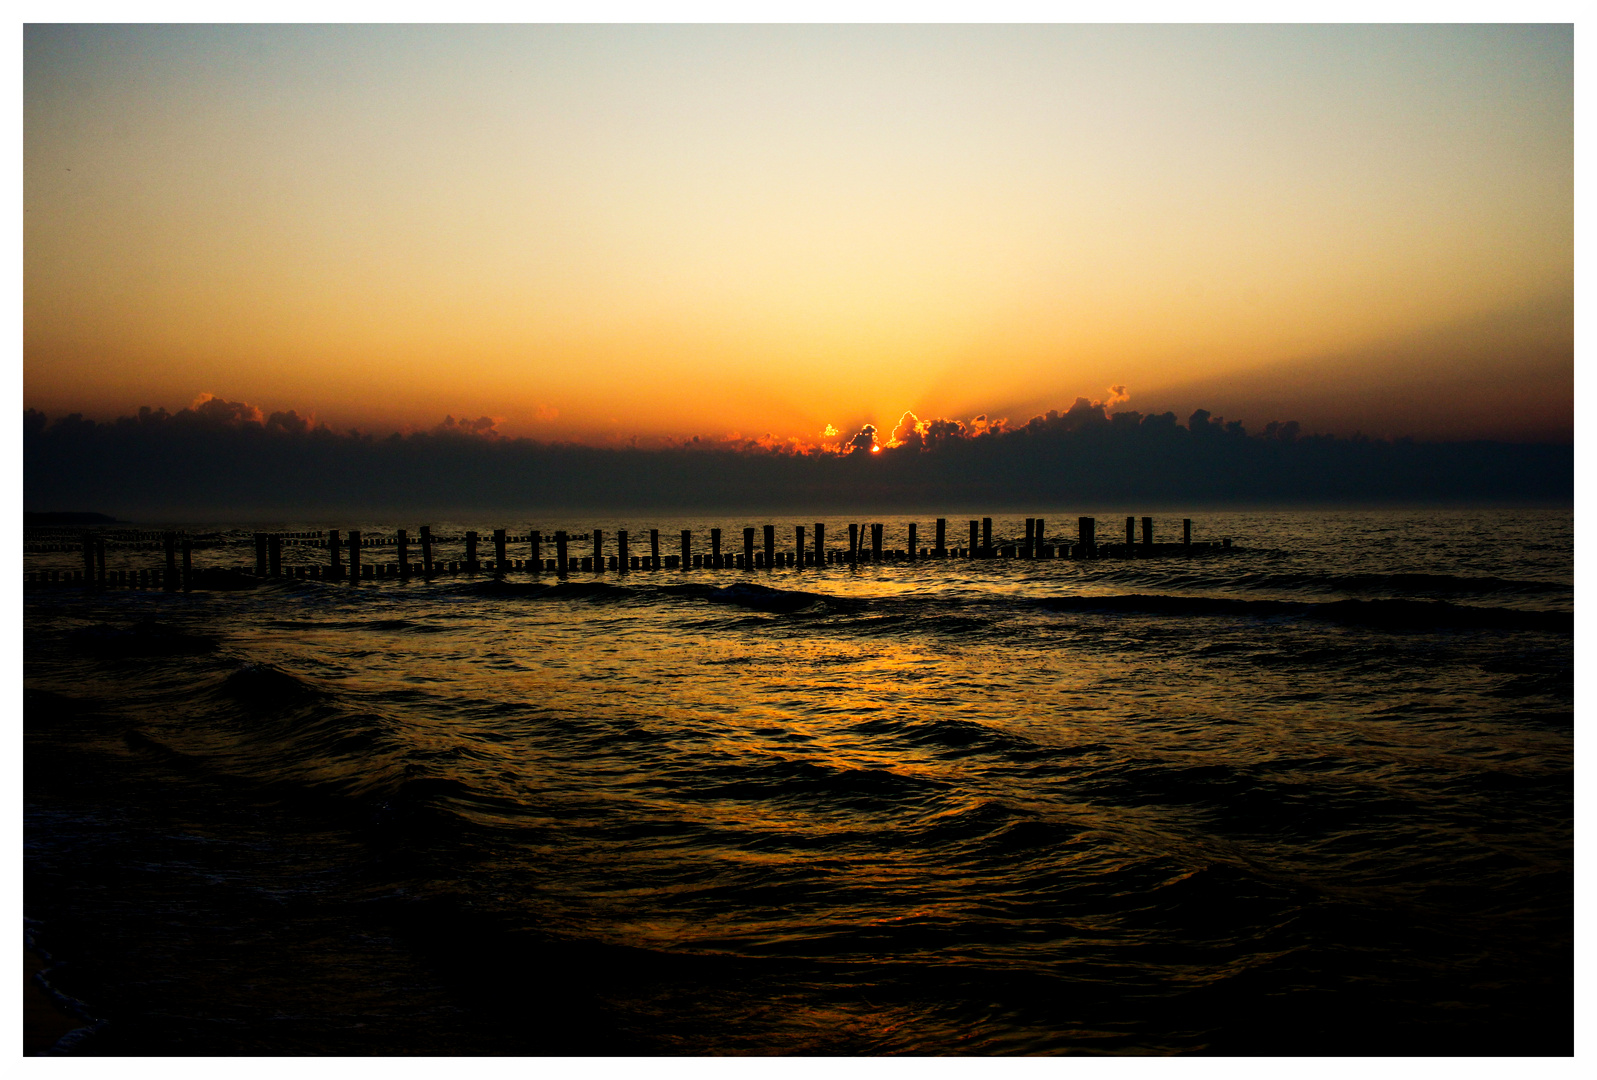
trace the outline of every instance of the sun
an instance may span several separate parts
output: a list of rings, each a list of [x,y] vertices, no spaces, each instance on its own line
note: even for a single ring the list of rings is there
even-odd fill
[[[871,454],[880,453],[882,448],[878,445],[873,445],[871,448]]]

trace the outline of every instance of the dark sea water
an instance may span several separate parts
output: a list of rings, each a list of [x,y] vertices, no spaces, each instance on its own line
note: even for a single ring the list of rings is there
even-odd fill
[[[1566,511],[1199,514],[1195,538],[1233,537],[1228,553],[1131,561],[1005,560],[765,571],[673,571],[335,583],[284,579],[251,590],[178,593],[31,588],[24,596],[26,928],[49,985],[83,1018],[56,1054],[1570,1054],[1573,1048],[1573,516]],[[625,528],[637,537],[719,526],[738,550],[745,519],[431,522],[434,531]],[[253,563],[249,525],[230,548],[199,551],[200,565]],[[418,521],[277,522],[283,530],[354,526],[377,535]],[[156,567],[160,554],[111,549],[110,567]],[[69,553],[26,556],[29,568],[82,565]],[[1013,543],[1024,519],[997,518],[995,532]],[[286,561],[322,562],[324,551],[287,547]],[[902,547],[905,518],[887,520],[888,547]],[[791,547],[794,520],[777,519],[779,545]],[[846,544],[846,520],[831,518],[828,540]],[[1045,513],[1052,534],[1080,511]]]

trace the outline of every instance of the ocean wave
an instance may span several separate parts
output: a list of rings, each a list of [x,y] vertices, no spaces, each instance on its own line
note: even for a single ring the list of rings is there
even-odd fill
[[[947,785],[927,777],[911,776],[879,768],[856,768],[822,765],[804,761],[788,760],[762,765],[739,764],[704,768],[691,793],[700,798],[759,799],[833,797],[848,799],[884,799],[897,806],[914,793],[938,790]]]
[[[1573,613],[1462,605],[1449,602],[1400,599],[1342,600],[1319,602],[1274,600],[1248,600],[1220,597],[1175,596],[1160,594],[1126,594],[1116,595],[1050,597],[1035,602],[1045,610],[1085,614],[1112,614],[1176,617],[1297,618],[1391,630],[1440,628],[1469,629],[1539,630],[1566,633],[1573,631]]]
[[[1564,594],[1571,591],[1571,586],[1565,583],[1486,576],[1422,573],[1364,573],[1311,573],[1243,575],[1232,582],[1236,587],[1260,589],[1320,589],[1350,593],[1400,593],[1442,595],[1506,593],[1528,595]]]
[[[196,656],[215,652],[218,648],[218,641],[211,636],[184,631],[160,622],[147,620],[124,626],[98,625],[69,632],[68,640],[78,650],[105,659],[142,658]]]

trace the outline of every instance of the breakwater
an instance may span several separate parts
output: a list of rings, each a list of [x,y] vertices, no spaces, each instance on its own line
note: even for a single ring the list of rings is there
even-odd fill
[[[104,529],[34,530],[24,539],[24,554],[78,553],[82,567],[26,569],[25,584],[187,590],[197,587],[243,587],[267,578],[288,577],[356,582],[381,578],[489,573],[567,574],[702,569],[740,571],[964,559],[1129,559],[1205,555],[1231,549],[1231,537],[1194,540],[1192,518],[1182,518],[1180,540],[1157,540],[1154,518],[1126,516],[1124,543],[1099,540],[1096,517],[1078,517],[1073,538],[1049,534],[1045,518],[1026,518],[1024,536],[994,535],[994,518],[968,519],[965,544],[952,545],[948,518],[935,518],[929,544],[922,546],[918,523],[903,524],[903,547],[889,547],[885,523],[852,523],[829,545],[826,523],[792,525],[790,535],[779,536],[776,524],[742,527],[740,549],[734,549],[727,531],[713,527],[698,536],[688,528],[663,541],[659,528],[638,536],[627,530],[582,532],[498,529],[435,535],[430,524],[371,536],[359,529],[254,533],[250,536]],[[165,559],[148,566],[107,566],[112,551],[126,556],[159,551]],[[254,559],[196,568],[193,555],[199,551],[238,556],[251,551]],[[308,554],[325,551],[325,561]],[[286,561],[285,551],[301,557]]]

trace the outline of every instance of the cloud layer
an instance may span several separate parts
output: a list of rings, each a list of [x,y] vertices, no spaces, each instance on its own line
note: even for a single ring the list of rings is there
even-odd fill
[[[1126,393],[1116,386],[1104,402],[1083,398],[1019,424],[983,415],[964,421],[902,414],[884,444],[874,424],[829,447],[805,447],[764,438],[697,438],[657,448],[584,446],[503,437],[490,417],[445,420],[427,430],[378,436],[353,430],[341,433],[292,410],[272,413],[205,394],[177,414],[150,408],[101,424],[73,414],[53,420],[32,409],[24,413],[24,497],[28,510],[92,510],[137,519],[163,515],[317,515],[376,509],[431,509],[744,508],[796,511],[1033,507],[1170,506],[1524,502],[1567,503],[1573,498],[1573,449],[1545,444],[1429,443],[1305,434],[1297,421],[1271,422],[1258,433],[1199,408],[1182,423],[1173,412],[1110,411],[1109,403]]]

